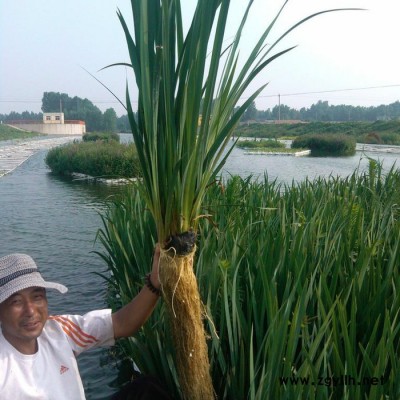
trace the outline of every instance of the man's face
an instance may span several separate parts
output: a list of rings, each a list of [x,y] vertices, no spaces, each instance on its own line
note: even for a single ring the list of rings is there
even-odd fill
[[[34,354],[37,350],[37,342],[36,340],[41,333],[48,317],[48,305],[45,288],[31,287],[17,292],[0,304],[0,316],[1,328],[4,336],[8,341],[12,345],[19,351],[24,354]]]

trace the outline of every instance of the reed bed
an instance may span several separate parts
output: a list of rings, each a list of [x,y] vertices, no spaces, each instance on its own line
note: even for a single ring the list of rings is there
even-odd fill
[[[236,177],[209,187],[203,209],[205,217],[200,221],[196,269],[196,274],[207,317],[205,324],[213,385],[218,399],[400,399],[399,353],[400,259],[400,171],[393,169],[383,175],[381,165],[371,160],[369,171],[342,178],[318,179],[284,186],[266,178],[262,182]],[[130,191],[125,197],[113,200],[103,218],[104,225],[97,236],[105,248],[100,253],[111,271],[110,286],[110,300],[114,306],[127,301],[142,287],[144,274],[148,271],[154,243],[144,238],[156,238],[154,222],[137,191]],[[181,394],[174,362],[174,348],[166,325],[164,303],[160,303],[150,320],[135,337],[120,343],[127,357],[133,360],[143,373],[155,375],[161,379],[174,397],[179,399]]]
[[[80,142],[76,141],[60,147],[53,148],[46,155],[45,162],[52,172],[59,175],[70,175],[74,173],[79,173],[88,175],[99,178],[134,178],[140,176],[140,170],[136,148],[133,144],[121,144],[114,140],[99,140],[95,141],[89,140]]]

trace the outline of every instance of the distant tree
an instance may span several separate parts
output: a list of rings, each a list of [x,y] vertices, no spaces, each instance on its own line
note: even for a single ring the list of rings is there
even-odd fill
[[[85,120],[86,124],[87,131],[91,132],[94,131],[104,131],[103,115],[101,111],[96,107],[96,109],[93,109],[86,112],[84,120]]]
[[[131,131],[131,130],[128,117],[127,115],[123,115],[117,119],[117,131],[123,133],[130,133]]]
[[[257,110],[256,105],[254,100],[248,107],[243,115],[241,119],[241,121],[247,121],[256,119],[257,115]]]
[[[87,131],[100,131],[104,130],[103,121],[103,114],[99,108],[94,105],[91,101],[86,98],[84,99],[78,97],[70,98],[66,93],[52,92],[44,92],[42,100],[42,112],[55,112],[62,111],[66,120],[81,120],[85,121]]]
[[[393,103],[388,105],[387,107],[389,108],[389,115],[391,119],[399,119],[400,117],[400,101],[397,101]]]
[[[270,109],[266,109],[268,110],[257,110],[257,120],[263,121],[266,120],[271,120],[272,118],[272,113]]]
[[[331,119],[331,115],[329,111],[329,105],[327,101],[318,101],[317,103],[312,105],[310,109],[311,114],[315,114],[315,120],[322,121],[330,121]]]
[[[42,106],[41,108],[43,112],[57,112],[64,111],[65,107],[65,105],[69,103],[68,102],[69,96],[68,95],[64,93],[54,92],[44,92],[42,100]]]
[[[112,132],[110,133],[116,132],[117,128],[117,116],[115,111],[113,108],[109,108],[104,112],[103,119],[103,129],[108,132]]]
[[[308,108],[303,107],[299,110],[287,106],[282,103],[280,107],[277,105],[270,109],[263,111],[258,110],[257,117],[258,120],[279,119],[279,115],[281,120],[290,119],[298,119],[306,121],[367,121],[400,119],[400,101],[387,105],[382,105],[375,107],[366,107],[347,105],[329,105],[327,101],[319,101]]]
[[[19,113],[12,111],[11,113],[7,114],[0,114],[0,120],[4,122],[16,120],[34,120],[41,121],[43,117],[43,113],[37,113],[26,111]]]
[[[290,120],[301,119],[300,117],[300,113],[299,111],[288,106],[283,104],[274,106],[271,112],[271,115],[272,119],[277,120]]]

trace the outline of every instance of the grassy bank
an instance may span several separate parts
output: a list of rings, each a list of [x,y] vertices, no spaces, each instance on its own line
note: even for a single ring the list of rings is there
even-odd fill
[[[400,121],[378,121],[374,122],[344,122],[332,123],[318,122],[291,124],[244,124],[239,126],[236,131],[236,135],[262,138],[280,138],[285,137],[292,138],[306,134],[340,134],[352,136],[357,142],[362,143],[400,145]]]
[[[38,133],[21,131],[21,130],[13,128],[4,124],[0,124],[0,141],[3,140],[22,139],[31,138],[41,135]]]
[[[267,181],[259,183],[235,177],[224,185],[215,185],[209,188],[200,227],[196,273],[207,316],[205,322],[209,336],[208,342],[214,388],[219,399],[286,399],[290,400],[317,399],[349,400],[397,398],[400,390],[399,370],[400,324],[399,316],[400,298],[400,277],[398,266],[400,255],[400,172],[394,169],[383,177],[381,167],[372,161],[368,172],[345,178],[319,179],[286,186]],[[110,302],[115,306],[128,301],[143,286],[143,277],[148,270],[155,239],[154,223],[137,192],[131,190],[127,196],[112,204],[104,217],[104,227],[98,236],[105,248],[101,255],[113,273],[110,283]],[[165,318],[164,305],[161,301],[149,321],[136,337],[124,342],[124,349],[143,372],[159,376],[175,399],[179,399],[177,375],[172,363],[174,352]],[[352,378],[335,385],[333,379],[345,376]]]

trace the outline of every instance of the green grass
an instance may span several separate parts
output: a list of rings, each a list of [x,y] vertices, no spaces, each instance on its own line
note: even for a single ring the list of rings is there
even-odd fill
[[[92,132],[88,133],[85,133],[82,138],[83,142],[96,141],[108,142],[113,141],[118,142],[120,141],[120,137],[117,133],[103,132]]]
[[[266,147],[264,148],[244,149],[247,151],[252,153],[253,154],[257,153],[264,154],[294,154],[300,151],[307,150],[309,150],[305,148],[303,149],[299,149],[285,148],[279,149],[275,147],[271,148]]]
[[[240,148],[251,149],[273,149],[280,150],[285,148],[285,144],[276,140],[258,140],[260,141],[252,140],[243,140],[237,142],[236,146]]]
[[[205,323],[209,337],[208,342],[214,388],[219,399],[277,399],[300,400],[306,399],[363,400],[398,399],[400,391],[399,361],[400,335],[400,277],[398,266],[400,255],[400,172],[394,169],[384,175],[380,165],[371,160],[369,171],[361,174],[355,173],[347,178],[318,179],[285,186],[266,180],[261,182],[233,177],[227,182],[210,186],[202,209],[204,217],[200,221],[196,265],[196,273],[207,316]],[[127,196],[109,205],[109,210],[103,216],[104,225],[98,236],[105,249],[101,255],[112,272],[109,297],[125,304],[142,287],[144,275],[148,270],[156,235],[154,222],[138,193],[130,191]],[[175,367],[173,363],[174,352],[165,318],[164,304],[160,303],[149,321],[135,337],[121,343],[127,356],[135,360],[142,372],[158,376],[176,399],[179,392]],[[369,378],[377,378],[378,385],[327,385],[330,379],[348,375],[357,382]],[[282,384],[281,377],[308,378],[310,384]],[[318,384],[320,378],[327,379]]]
[[[236,146],[245,150],[253,152],[268,153],[286,153],[290,154],[298,152],[303,150],[307,150],[307,148],[298,148],[294,149],[290,148],[286,148],[285,144],[276,140],[258,140],[260,141],[252,140],[242,140],[237,142]]]
[[[133,144],[127,145],[118,143],[114,141],[108,142],[99,141],[95,142],[90,141],[88,142],[76,142],[51,149],[48,153],[45,160],[47,164],[53,173],[61,175],[70,175],[73,173],[80,173],[94,177],[111,178],[133,178],[140,175],[135,146]]]
[[[38,133],[21,131],[21,130],[13,128],[4,124],[0,124],[0,141],[2,140],[23,139],[31,138],[41,135]]]

